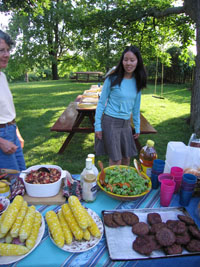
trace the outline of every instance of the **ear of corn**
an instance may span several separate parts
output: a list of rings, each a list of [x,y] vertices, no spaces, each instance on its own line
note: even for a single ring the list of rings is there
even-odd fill
[[[31,232],[35,218],[36,209],[35,206],[31,205],[33,206],[28,207],[28,209],[24,219],[20,228],[19,233],[20,241],[23,242],[28,238]]]
[[[86,229],[83,233],[83,239],[84,239],[88,241],[89,241],[91,237],[90,233],[88,229]]]
[[[25,217],[28,207],[27,203],[28,202],[24,201],[21,208],[13,225],[10,231],[11,236],[14,238],[18,236],[20,228]]]
[[[63,215],[64,215],[65,220],[66,220],[68,225],[76,240],[81,240],[83,237],[83,231],[79,226],[75,218],[74,217],[72,212],[68,204],[63,204],[61,207]]]
[[[57,216],[55,212],[51,210],[52,211],[48,211],[45,216],[47,223],[53,238],[55,242],[59,247],[63,247],[64,245],[64,238],[62,229],[59,221]]]
[[[27,253],[28,253],[29,250],[24,246],[20,245],[10,244],[4,243],[0,243],[0,255],[3,256],[12,256],[23,255]]]
[[[7,233],[2,233],[1,230],[1,225],[4,219],[7,212],[7,210],[4,212],[3,213],[0,218],[0,238],[3,238],[6,234]]]
[[[91,226],[88,227],[89,232],[95,237],[100,238],[101,234],[101,233],[97,225],[90,215],[87,211],[88,210],[86,210],[88,217],[90,221]]]
[[[65,240],[67,244],[71,244],[73,239],[73,236],[71,231],[65,219],[64,218],[63,213],[62,215],[62,211],[61,209],[58,213],[59,222],[60,222],[64,235]]]
[[[26,247],[30,250],[35,245],[38,235],[41,224],[42,217],[40,213],[38,212],[36,212],[35,215],[34,225],[33,225],[30,236],[28,238],[26,241]]]
[[[12,226],[23,203],[23,197],[19,195],[15,197],[13,201],[9,206],[6,213],[5,217],[1,225],[1,232],[3,233],[7,233],[10,229]]]
[[[81,204],[79,200],[76,196],[71,196],[68,198],[68,202],[71,210],[76,220],[80,227],[81,228],[84,230],[89,226],[88,223],[88,218],[85,213],[84,208]]]
[[[10,233],[11,232],[8,232],[5,237],[5,243],[11,244],[9,243],[11,243],[13,239]]]

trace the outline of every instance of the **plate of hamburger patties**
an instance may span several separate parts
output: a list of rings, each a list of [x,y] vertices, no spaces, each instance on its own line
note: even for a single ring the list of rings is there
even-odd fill
[[[200,230],[190,215],[184,207],[169,207],[165,208],[152,208],[120,210],[106,210],[102,211],[102,216],[105,228],[105,235],[110,258],[113,260],[130,260],[152,258],[170,257],[192,255],[200,254]]]

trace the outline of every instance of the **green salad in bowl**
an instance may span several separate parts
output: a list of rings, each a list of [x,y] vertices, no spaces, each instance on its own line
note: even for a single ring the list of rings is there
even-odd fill
[[[135,200],[142,197],[150,191],[152,186],[150,178],[143,173],[144,178],[138,175],[138,174],[135,169],[135,168],[127,166],[121,165],[113,165],[115,166],[111,166],[104,169],[105,174],[105,178],[103,182],[100,183],[99,179],[100,173],[97,178],[97,182],[100,188],[107,194],[112,197],[122,201],[128,201]]]

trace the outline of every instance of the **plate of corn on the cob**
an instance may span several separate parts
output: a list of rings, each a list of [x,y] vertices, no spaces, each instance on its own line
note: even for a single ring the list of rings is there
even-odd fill
[[[47,212],[45,216],[48,226],[49,234],[50,238],[55,245],[65,251],[70,252],[76,253],[83,252],[89,250],[98,244],[102,238],[104,229],[103,224],[99,216],[92,210],[83,206],[82,205],[77,197],[72,195],[68,199],[68,203],[63,204],[57,213],[52,210]]]
[[[0,260],[1,264],[10,264],[20,260],[29,255],[39,244],[43,236],[45,229],[45,224],[44,219],[40,212],[37,211],[34,205],[30,206],[24,200],[22,196],[18,195],[14,199],[7,209],[0,218]]]

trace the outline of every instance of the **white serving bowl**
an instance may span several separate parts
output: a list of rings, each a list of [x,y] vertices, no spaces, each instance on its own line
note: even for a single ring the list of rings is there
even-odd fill
[[[61,167],[54,165],[35,165],[31,167],[30,167],[24,171],[21,172],[19,177],[22,178],[25,186],[26,192],[29,196],[34,197],[51,197],[56,195],[59,193],[62,181],[62,179],[66,177],[66,171],[63,171]],[[25,180],[25,179],[29,172],[34,171],[39,169],[40,167],[53,168],[54,168],[60,171],[61,172],[61,176],[59,180],[53,183],[45,184],[35,184],[27,183]]]

